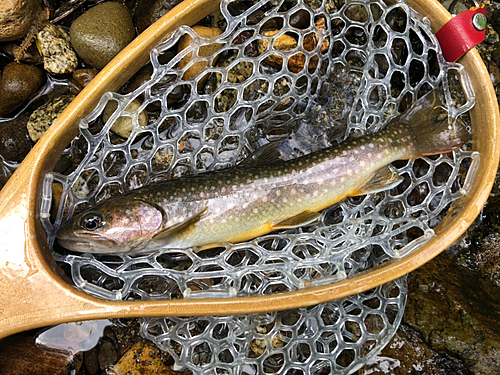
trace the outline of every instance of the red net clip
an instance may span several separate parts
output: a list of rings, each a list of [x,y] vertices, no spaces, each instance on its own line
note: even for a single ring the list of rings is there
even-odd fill
[[[481,4],[479,7],[470,9],[459,14],[449,21],[435,34],[441,46],[443,55],[446,61],[451,62],[455,61],[472,48],[483,41],[485,37],[486,19],[484,4]]]

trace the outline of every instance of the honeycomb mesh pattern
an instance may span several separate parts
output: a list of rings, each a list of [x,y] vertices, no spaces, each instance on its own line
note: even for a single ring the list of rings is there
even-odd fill
[[[427,26],[403,3],[387,6],[382,3],[352,1],[338,9],[331,3],[324,3],[314,9],[302,2],[287,10],[283,2],[263,2],[254,4],[222,2],[221,11],[228,23],[222,35],[213,39],[200,38],[190,27],[183,27],[151,53],[152,77],[130,94],[106,93],[94,111],[80,123],[80,137],[72,143],[87,145],[88,151],[77,169],[67,176],[55,173],[48,175],[42,213],[51,240],[62,222],[74,213],[114,195],[163,179],[212,170],[234,164],[265,143],[280,139],[279,150],[285,160],[344,140],[349,135],[375,132],[420,96],[434,88],[443,89],[452,122],[471,107],[473,99],[463,67],[443,62],[435,37]],[[296,290],[310,284],[315,285],[334,282],[408,252],[431,236],[442,212],[465,193],[471,175],[466,168],[478,158],[471,152],[459,151],[451,154],[399,162],[394,165],[405,181],[390,191],[348,199],[324,211],[321,221],[315,226],[271,234],[245,243],[228,245],[196,254],[190,250],[162,249],[150,255],[136,256],[64,255],[54,254],[57,260],[69,263],[75,285],[101,298],[199,298],[259,295]],[[48,219],[53,179],[63,185],[62,200],[53,226]],[[128,139],[121,138],[108,130],[119,116],[132,118],[134,126]],[[193,40],[189,47],[172,57],[177,42],[187,35]],[[115,102],[118,108],[105,123],[102,113],[108,102]],[[199,63],[206,68],[189,80],[184,77]],[[148,125],[140,126],[137,121],[144,109],[150,113]],[[143,103],[135,110],[125,109],[137,97]],[[460,86],[457,82],[464,83],[451,100],[450,85]],[[206,48],[215,46],[216,50],[208,56]],[[270,24],[280,30],[263,30]],[[291,21],[301,14],[302,22]],[[151,112],[154,105],[162,111]],[[237,4],[247,4],[244,10]]]
[[[140,329],[143,336],[153,341],[163,350],[167,351],[175,360],[175,369],[189,370],[194,374],[286,374],[290,375],[319,374],[333,374],[340,375],[352,373],[360,368],[392,338],[402,318],[407,295],[406,278],[402,278],[364,293],[309,308],[303,308],[259,315],[191,318],[144,318]]]
[[[158,181],[232,166],[270,142],[275,142],[283,159],[290,159],[338,143],[349,137],[377,132],[420,97],[436,88],[443,93],[451,122],[457,120],[473,106],[474,98],[465,71],[461,65],[445,63],[431,28],[402,1],[389,6],[380,1],[352,1],[340,5],[333,0],[296,2],[286,1],[234,2],[224,0],[221,4],[223,34],[211,39],[200,38],[191,28],[184,26],[151,52],[152,76],[129,94],[106,93],[97,106],[80,124],[80,134],[66,151],[67,155],[84,149],[80,165],[69,173],[47,174],[40,213],[52,247],[57,230],[70,216],[113,196]],[[324,210],[319,223],[309,227],[277,232],[246,242],[195,253],[190,249],[162,249],[147,255],[68,254],[55,249],[53,258],[65,265],[76,286],[102,299],[230,298],[293,291],[309,285],[330,284],[397,257],[404,256],[432,236],[434,228],[451,205],[468,191],[479,155],[464,149],[443,155],[396,162],[392,167],[405,178],[396,189],[349,199]],[[141,332],[173,356],[177,367],[187,368],[196,374],[263,374],[348,374],[360,367],[392,337],[403,314],[406,297],[405,278],[361,294],[314,307],[262,315],[192,318],[144,318]],[[128,137],[119,137],[109,129],[119,117],[132,119],[133,127]],[[56,216],[51,212],[53,182],[62,185],[62,197]],[[108,103],[116,103],[117,110],[104,122],[102,114]],[[189,46],[178,53],[177,44],[188,35],[192,40]],[[148,123],[139,125],[142,111],[148,112]],[[141,104],[136,110],[128,105],[138,98]],[[202,65],[201,73],[192,76],[192,68]]]

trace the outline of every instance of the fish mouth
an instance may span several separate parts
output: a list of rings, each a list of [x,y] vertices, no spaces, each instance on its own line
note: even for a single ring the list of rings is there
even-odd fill
[[[64,230],[59,230],[56,236],[59,244],[63,247],[69,250],[86,253],[94,253],[111,252],[116,251],[117,242],[96,233],[80,233],[75,231],[71,232]]]

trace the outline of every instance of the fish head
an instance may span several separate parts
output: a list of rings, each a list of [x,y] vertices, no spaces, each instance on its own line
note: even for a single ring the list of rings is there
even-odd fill
[[[108,201],[74,217],[59,229],[56,236],[60,245],[69,250],[90,253],[125,253],[132,252],[146,244],[162,225],[164,212],[158,207],[143,201],[126,198]]]

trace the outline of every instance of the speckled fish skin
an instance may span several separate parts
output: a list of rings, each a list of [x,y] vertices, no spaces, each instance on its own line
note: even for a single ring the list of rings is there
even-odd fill
[[[450,127],[447,120],[438,122],[437,117],[429,121],[421,114],[408,121],[394,122],[383,131],[356,141],[344,142],[340,146],[318,151],[293,160],[264,165],[240,165],[227,170],[210,172],[187,178],[174,179],[163,183],[141,188],[98,205],[93,209],[74,218],[58,232],[59,243],[68,249],[81,252],[108,253],[124,252],[133,253],[150,252],[162,247],[199,250],[223,244],[245,241],[281,228],[304,224],[314,219],[314,214],[350,196],[390,187],[397,184],[400,177],[390,172],[387,166],[394,161],[449,151],[469,139],[468,133],[461,127]],[[98,217],[96,228],[91,230],[85,228],[87,219]],[[381,172],[389,181],[372,181]],[[427,121],[423,128],[412,125],[412,121]]]

